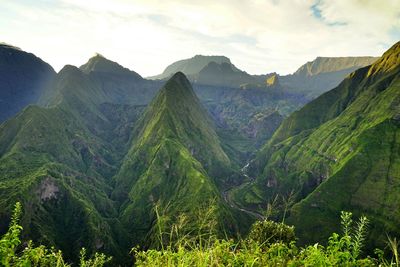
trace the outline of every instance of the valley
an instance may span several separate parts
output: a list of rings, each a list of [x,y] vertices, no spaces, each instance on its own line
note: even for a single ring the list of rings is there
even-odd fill
[[[398,191],[398,133],[400,46],[398,42],[381,57],[318,58],[302,66],[292,75],[275,74],[253,75],[239,69],[225,56],[197,56],[170,64],[162,74],[147,79],[98,53],[79,68],[68,64],[57,73],[33,55],[8,45],[0,45],[0,77],[13,78],[12,68],[30,73],[27,80],[17,78],[13,88],[0,84],[0,103],[5,101],[14,107],[11,113],[2,113],[0,128],[0,228],[3,234],[16,201],[22,204],[21,224],[24,230],[23,238],[60,249],[68,261],[77,263],[80,249],[84,246],[90,255],[100,250],[116,259],[113,264],[128,265],[131,248],[155,249],[165,245],[160,238],[159,227],[172,228],[184,220],[185,226],[181,231],[190,237],[194,231],[201,236],[200,218],[205,213],[216,237],[237,240],[247,235],[257,221],[275,220],[295,225],[299,243],[306,244],[327,239],[332,231],[338,231],[341,210],[348,210],[359,216],[366,215],[371,221],[368,249],[383,245],[385,233],[399,235],[397,225],[400,217],[396,208],[400,195]],[[40,64],[45,70],[38,74],[36,65],[28,70],[16,64],[20,57],[26,61],[21,65]],[[24,97],[9,98],[5,89],[19,91]],[[272,216],[265,212],[274,199],[279,199]],[[31,87],[32,79],[40,84]]]

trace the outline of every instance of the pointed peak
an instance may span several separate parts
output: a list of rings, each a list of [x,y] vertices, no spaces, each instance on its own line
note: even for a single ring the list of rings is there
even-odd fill
[[[188,81],[187,77],[186,76],[183,72],[179,71],[175,73],[170,79],[170,80],[181,81]]]
[[[179,71],[180,72],[177,72],[168,80],[163,88],[164,89],[168,92],[182,92],[183,90],[188,91],[192,91],[192,87],[191,84],[184,73]]]
[[[92,64],[91,65],[99,64],[97,63],[101,62],[105,62],[110,64],[114,64],[117,63],[108,59],[103,55],[99,53],[95,53],[92,57],[90,57],[87,63],[81,66],[81,69],[84,66]]]

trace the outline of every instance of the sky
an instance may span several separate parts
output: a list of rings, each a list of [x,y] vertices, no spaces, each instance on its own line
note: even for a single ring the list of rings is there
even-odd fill
[[[400,0],[222,0],[64,0],[0,0],[0,42],[6,42],[38,56],[53,66],[57,71],[67,64],[80,66],[97,52],[146,77],[161,73],[165,67],[175,61],[199,54],[208,55],[225,55],[239,68],[251,74],[263,74],[273,72],[284,74],[292,73],[301,65],[320,56],[378,56],[400,39]]]

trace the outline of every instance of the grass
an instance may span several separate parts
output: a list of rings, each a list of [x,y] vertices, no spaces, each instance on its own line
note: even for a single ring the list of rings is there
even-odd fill
[[[333,233],[329,238],[326,246],[316,244],[303,247],[297,246],[293,226],[266,220],[257,222],[252,227],[247,237],[243,239],[235,240],[217,237],[217,222],[214,216],[216,206],[210,203],[206,208],[198,212],[193,224],[185,213],[181,213],[177,220],[169,221],[165,216],[164,211],[160,210],[158,205],[155,206],[156,221],[154,229],[156,233],[158,245],[153,249],[142,250],[137,247],[133,248],[131,252],[134,258],[132,265],[137,266],[384,266],[399,266],[399,251],[397,238],[388,238],[389,254],[380,249],[376,249],[376,258],[363,254],[369,222],[365,215],[355,222],[352,218],[352,212],[341,212],[341,234]],[[22,242],[20,238],[23,229],[18,223],[23,209],[20,203],[16,203],[8,230],[0,239],[0,266],[55,266],[62,267],[71,266],[64,260],[62,251],[44,246],[34,246],[33,241]],[[80,250],[79,267],[100,267],[111,263],[111,258],[102,253],[94,252],[92,257],[88,257],[85,248]]]
[[[342,212],[341,218],[342,234],[333,233],[329,238],[326,246],[316,244],[303,247],[297,246],[293,228],[282,223],[277,223],[270,221],[257,222],[253,226],[247,238],[237,241],[226,239],[219,239],[211,234],[200,236],[195,239],[189,238],[185,235],[157,249],[152,249],[144,251],[135,248],[131,251],[135,256],[135,266],[379,266],[395,266],[398,253],[397,241],[391,239],[393,259],[389,260],[385,259],[383,250],[377,250],[377,257],[373,258],[362,254],[368,227],[368,221],[367,217],[361,217],[357,222],[353,221],[351,212]],[[178,235],[182,225],[171,227],[170,235]],[[160,227],[160,237],[163,232]]]

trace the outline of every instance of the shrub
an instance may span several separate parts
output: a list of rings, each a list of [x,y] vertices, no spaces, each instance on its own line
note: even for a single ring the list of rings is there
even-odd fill
[[[252,226],[249,234],[247,238],[248,241],[252,241],[257,242],[260,246],[265,247],[271,244],[280,242],[285,244],[289,244],[296,239],[295,235],[294,226],[289,226],[283,223],[279,223],[267,220],[263,221],[259,221],[255,222]]]

